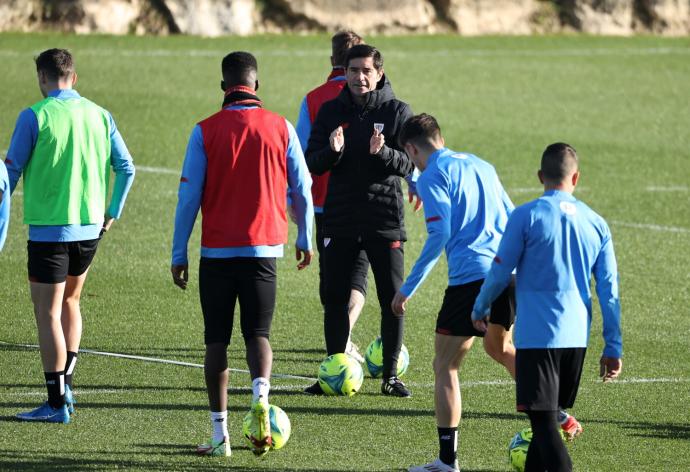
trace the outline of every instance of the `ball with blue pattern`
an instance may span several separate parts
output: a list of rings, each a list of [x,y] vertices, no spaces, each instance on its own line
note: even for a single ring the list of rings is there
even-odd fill
[[[365,360],[367,369],[372,377],[377,378],[382,375],[383,365],[383,349],[381,337],[378,337],[370,343],[365,352]],[[409,353],[405,345],[403,343],[398,357],[397,370],[397,377],[402,377],[408,369],[409,365]]]
[[[272,440],[272,449],[281,449],[286,444],[290,437],[291,433],[291,423],[286,413],[280,407],[273,405],[269,405],[269,418]],[[250,430],[252,425],[252,412],[250,411],[245,416],[243,422],[243,432],[246,438],[248,438],[257,433]]]
[[[352,396],[359,390],[363,382],[363,371],[361,365],[355,359],[348,355],[343,353],[338,353],[327,357],[320,365],[318,377],[318,381],[321,388],[325,394],[330,395]]]
[[[524,472],[527,454],[532,437],[532,432],[531,428],[525,428],[516,434],[511,441],[508,448],[509,457],[509,461],[514,471],[520,472]]]

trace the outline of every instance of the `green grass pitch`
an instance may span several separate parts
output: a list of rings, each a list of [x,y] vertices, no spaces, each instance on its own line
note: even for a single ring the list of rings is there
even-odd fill
[[[475,153],[493,163],[515,204],[540,195],[536,174],[541,150],[552,141],[569,141],[580,153],[582,176],[577,195],[610,221],[620,267],[625,355],[622,381],[604,385],[597,381],[601,323],[597,306],[580,394],[573,410],[586,431],[569,449],[577,471],[690,471],[690,191],[690,40],[649,37],[619,38],[570,37],[463,38],[438,36],[367,38],[384,52],[386,69],[397,95],[415,110],[436,115],[450,147]],[[192,263],[190,289],[183,293],[172,284],[168,270],[177,184],[186,142],[194,124],[220,107],[220,60],[229,50],[254,51],[260,64],[260,95],[267,107],[295,120],[303,94],[323,81],[329,72],[327,36],[280,36],[210,39],[183,37],[156,38],[4,34],[0,36],[3,93],[0,97],[0,150],[6,151],[18,112],[39,99],[32,57],[48,47],[69,47],[76,56],[80,93],[111,110],[139,168],[123,217],[102,242],[83,294],[84,348],[203,363],[202,321],[198,302],[196,261]],[[391,471],[430,461],[437,455],[431,366],[434,322],[447,281],[443,260],[408,306],[405,342],[412,358],[406,378],[415,396],[407,401],[380,396],[378,380],[365,379],[361,392],[350,398],[310,398],[299,393],[309,380],[274,378],[272,402],[282,407],[292,420],[293,435],[286,447],[259,460],[249,452],[241,435],[241,420],[250,403],[248,374],[231,373],[230,416],[232,460],[196,458],[193,446],[209,438],[210,431],[202,369],[82,354],[75,378],[77,413],[69,426],[13,422],[13,414],[35,406],[45,397],[38,351],[0,344],[0,470],[152,470]],[[489,359],[477,342],[461,373],[464,412],[460,433],[459,456],[463,471],[507,471],[507,442],[529,422],[514,410],[514,389],[507,374]],[[279,265],[279,292],[272,337],[275,373],[314,377],[324,353],[322,315],[317,292],[317,267],[297,273],[291,243]],[[26,229],[22,224],[22,195],[16,194],[8,242],[0,257],[0,340],[9,343],[37,343],[26,277]],[[376,336],[379,318],[373,287],[353,338],[363,349]],[[418,255],[425,237],[422,215],[408,212],[407,272]],[[232,368],[246,368],[238,330],[230,350]],[[190,261],[198,259],[198,227],[190,243]]]

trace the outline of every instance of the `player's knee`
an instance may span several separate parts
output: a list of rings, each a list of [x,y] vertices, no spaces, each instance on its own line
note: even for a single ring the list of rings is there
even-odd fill
[[[71,294],[73,295],[66,296],[63,300],[63,305],[66,307],[71,308],[75,308],[79,306],[81,296],[79,295],[81,294]]]
[[[510,342],[502,336],[498,337],[488,335],[484,337],[483,344],[486,353],[493,359],[500,362],[514,351],[514,348]]]
[[[451,372],[457,370],[457,363],[455,363],[451,357],[437,354],[434,358],[432,365],[435,375],[438,376],[450,373]]]
[[[495,341],[485,338],[483,345],[486,353],[493,359],[499,361],[502,359],[504,351],[503,347],[500,343],[496,343]]]

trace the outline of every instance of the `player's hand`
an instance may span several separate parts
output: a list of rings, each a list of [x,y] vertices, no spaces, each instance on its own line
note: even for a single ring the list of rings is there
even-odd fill
[[[106,214],[104,219],[104,223],[102,228],[99,234],[99,237],[102,237],[111,227],[114,221],[114,218],[107,214]]]
[[[422,207],[423,206],[423,202],[420,196],[415,192],[408,191],[408,195],[409,203],[413,203],[414,201],[414,206],[413,210],[414,212],[418,212]],[[415,202],[415,198],[416,196],[416,200]]]
[[[378,155],[382,150],[385,143],[385,136],[376,129],[374,129],[374,133],[370,139],[370,154],[374,155]]]
[[[299,262],[297,266],[298,271],[303,269],[310,265],[313,255],[313,251],[309,250],[303,250],[296,246],[296,260]]]
[[[341,152],[344,146],[344,134],[342,126],[337,127],[331,134],[329,138],[330,145],[331,149],[335,152]]]
[[[603,382],[608,382],[613,380],[619,376],[622,370],[622,359],[618,358],[611,358],[602,356],[600,360],[600,377],[602,377]]]
[[[406,311],[406,304],[409,299],[410,298],[406,296],[399,291],[397,291],[391,303],[391,307],[394,314],[398,316],[403,316]]]
[[[475,319],[475,314],[473,311],[472,316],[472,323],[475,329],[480,332],[485,333],[487,332],[488,328],[488,316],[485,316],[479,319]]]
[[[188,280],[188,264],[182,265],[171,265],[171,272],[174,284],[184,290],[186,289]]]

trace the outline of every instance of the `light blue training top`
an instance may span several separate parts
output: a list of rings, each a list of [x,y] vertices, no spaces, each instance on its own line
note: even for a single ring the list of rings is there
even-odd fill
[[[592,314],[592,300],[590,284],[592,272],[596,281],[596,289],[603,317],[604,356],[614,358],[622,357],[619,291],[617,267],[610,230],[603,218],[567,192],[549,190],[541,197],[517,208],[510,217],[496,257],[474,306],[473,319],[479,319],[493,301],[508,284],[512,270],[517,267],[516,282],[517,311],[514,332],[514,344],[519,349],[542,348],[570,348],[587,346]]]
[[[2,192],[2,199],[0,202],[0,252],[2,249],[6,239],[9,223],[11,198],[10,185],[7,171],[4,162],[0,159],[0,192]]]
[[[508,217],[514,206],[502,186],[493,166],[473,154],[455,152],[444,147],[429,156],[426,168],[421,174],[417,182],[417,191],[423,200],[428,237],[420,255],[406,281],[400,290],[405,296],[411,297],[430,272],[445,248],[448,264],[449,285],[459,285],[482,279],[486,276],[499,245]]]
[[[32,156],[38,136],[38,123],[36,115],[30,107],[20,113],[11,139],[5,162],[9,176],[11,190],[13,193],[24,169]],[[116,219],[120,218],[128,193],[134,180],[135,170],[132,158],[117,128],[113,117],[108,113],[110,124],[111,154],[110,161],[116,176],[110,203],[107,211],[110,216]],[[29,240],[45,242],[65,242],[91,240],[99,237],[103,223],[84,225],[29,225]],[[75,89],[53,90],[47,96],[63,100],[77,99],[82,98]]]

